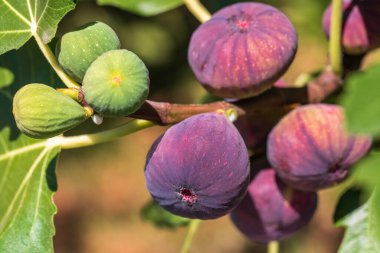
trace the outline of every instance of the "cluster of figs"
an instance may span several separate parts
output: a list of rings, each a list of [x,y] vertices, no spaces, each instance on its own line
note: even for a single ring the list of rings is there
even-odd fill
[[[153,143],[147,155],[145,167],[146,185],[153,198],[160,206],[176,215],[198,219],[214,219],[229,214],[236,227],[251,240],[264,243],[285,238],[304,226],[310,221],[317,207],[317,191],[333,186],[347,178],[350,166],[366,154],[372,142],[369,136],[347,133],[344,123],[344,111],[340,106],[329,104],[312,104],[298,107],[283,117],[266,137],[267,157],[270,165],[256,168],[251,164],[247,146],[250,140],[242,137],[247,129],[237,128],[224,112],[214,112],[198,114],[172,126]],[[143,62],[133,53],[120,47],[120,43],[114,31],[104,23],[97,22],[86,25],[64,35],[57,44],[56,53],[60,65],[73,79],[82,84],[77,96],[71,97],[44,84],[29,84],[18,90],[14,100],[14,115],[18,126],[23,133],[36,138],[45,138],[60,134],[76,126],[95,113],[104,116],[128,116],[140,107],[148,95],[149,85],[148,71]],[[288,18],[278,9],[262,3],[246,2],[231,5],[216,12],[209,20],[198,27],[192,36],[188,51],[188,61],[196,77],[209,93],[225,99],[244,99],[258,95],[269,89],[286,71],[294,59],[297,48],[297,33]],[[367,16],[378,15],[380,8],[375,8],[370,0],[354,1],[344,1],[346,22],[344,29],[343,43],[346,52],[361,53],[379,45],[380,34],[378,25],[366,20]],[[328,8],[323,23],[328,36],[330,17]],[[360,37],[348,33],[367,32]]]

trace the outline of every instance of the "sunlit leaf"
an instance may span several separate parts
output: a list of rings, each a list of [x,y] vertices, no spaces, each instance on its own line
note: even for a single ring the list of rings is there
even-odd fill
[[[357,164],[354,169],[353,176],[355,180],[355,182],[361,185],[362,186],[370,189],[374,187],[380,187],[380,153],[378,152],[372,152],[369,156],[364,159]]]
[[[22,135],[17,140],[11,141],[9,128],[5,128],[0,133],[0,241],[0,252],[36,253],[47,252],[53,252],[53,245],[52,238],[55,233],[53,221],[53,216],[56,212],[56,208],[52,201],[52,195],[58,189],[54,172],[55,168],[55,160],[60,150],[58,146],[50,145],[48,141],[37,141]]]
[[[109,5],[113,6],[144,16],[151,16],[156,15],[177,7],[182,4],[183,0],[127,0],[129,1],[121,0],[97,0],[98,5]]]
[[[368,69],[361,73],[357,73],[350,77],[347,81],[341,103],[345,109],[346,116],[346,120],[349,131],[354,132],[366,133],[375,136],[380,137],[380,101],[379,97],[380,91],[380,65],[376,65]]]
[[[48,43],[55,35],[57,29],[57,25],[64,15],[75,7],[73,0],[0,0],[0,55],[10,50],[19,48],[27,42],[34,34],[38,34],[44,43]]]
[[[339,250],[338,253],[376,253],[380,252],[380,194],[376,190],[366,204],[365,204],[356,210],[339,221],[338,221],[337,225],[346,227],[346,230],[344,238]]]

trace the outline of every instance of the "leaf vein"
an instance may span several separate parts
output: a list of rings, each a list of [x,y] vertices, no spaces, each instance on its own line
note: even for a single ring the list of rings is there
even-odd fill
[[[19,12],[6,0],[2,0],[5,5],[7,5],[10,10],[17,16],[25,23],[29,26],[31,26],[31,24],[29,20],[28,20]]]

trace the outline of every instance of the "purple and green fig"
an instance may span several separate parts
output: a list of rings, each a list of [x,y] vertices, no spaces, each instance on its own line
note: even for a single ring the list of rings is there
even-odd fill
[[[343,0],[343,16],[342,45],[345,53],[352,55],[357,55],[366,53],[369,50],[376,48],[380,46],[380,1],[376,0],[361,0],[357,1],[347,0]],[[327,36],[330,37],[331,14],[332,10],[330,5],[326,10],[323,17],[323,29]]]
[[[24,86],[16,92],[13,102],[13,113],[17,126],[21,132],[33,138],[49,138],[60,134],[82,123],[92,115],[92,110],[87,107],[83,107],[77,102],[71,98],[57,91],[51,87],[43,84],[33,83]]]
[[[314,192],[306,192],[292,189],[280,180],[273,169],[269,168],[259,171],[248,187],[248,192],[244,198],[236,208],[231,213],[231,218],[236,227],[248,238],[254,242],[267,243],[271,241],[284,239],[290,236],[298,230],[307,225],[311,219],[316,209],[317,203],[317,194]]]
[[[349,167],[364,156],[370,148],[372,141],[370,137],[365,135],[351,135],[345,130],[344,111],[340,106],[324,104],[315,104],[298,107],[288,114],[274,127],[269,135],[267,143],[267,153],[268,159],[271,164],[283,181],[295,188],[303,190],[314,191],[335,185],[345,179],[348,175],[349,171]]]
[[[225,115],[214,113],[206,113],[193,116],[169,128],[152,146],[147,156],[145,168],[145,174],[147,187],[153,198],[160,206],[174,214],[188,218],[207,219],[214,219],[229,213],[240,201],[246,192],[249,182],[250,163],[246,147],[238,131]]]
[[[214,14],[210,20],[199,26],[192,36],[188,52],[188,61],[196,77],[205,88],[214,95],[225,98],[247,98],[263,92],[271,87],[275,81],[283,75],[293,60],[297,49],[297,35],[295,29],[287,17],[280,10],[265,4],[248,2],[246,3],[238,3],[224,8]]]
[[[56,55],[60,65],[73,79],[79,82],[83,80],[85,73],[93,61],[102,54],[108,51],[118,49],[120,48],[120,42],[117,35],[111,27],[101,22],[92,22],[78,28],[77,30],[64,34],[57,44],[56,51]]]

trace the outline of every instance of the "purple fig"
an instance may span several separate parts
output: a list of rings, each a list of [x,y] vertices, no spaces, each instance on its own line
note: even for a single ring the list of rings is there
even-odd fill
[[[188,56],[189,63],[196,77],[208,91],[214,95],[226,98],[245,98],[257,95],[270,88],[275,81],[287,70],[294,57],[297,47],[297,35],[293,26],[286,16],[276,8],[265,4],[250,2],[246,3],[238,3],[224,8],[214,14],[210,20],[199,26],[192,36],[189,47]]]
[[[342,42],[343,48],[345,53],[352,55],[362,54],[367,52],[369,50],[380,46],[380,1],[376,0],[361,0],[357,1],[347,0],[343,0],[343,19]],[[327,36],[330,37],[331,13],[332,13],[331,4],[326,10],[323,17],[323,29]]]
[[[249,173],[250,167],[248,154],[244,142],[235,127],[224,115],[213,113],[206,113],[193,116],[169,128],[152,146],[147,156],[145,168],[145,173],[147,188],[157,203],[165,209],[177,215],[190,218],[207,219],[212,219],[220,217],[231,211],[245,195],[249,181]]]
[[[305,190],[313,191],[331,186],[344,180],[348,175],[348,168],[366,154],[371,145],[371,137],[363,135],[351,135],[346,132],[344,118],[344,111],[339,105],[315,104],[302,106],[295,109],[288,114],[274,127],[269,135],[267,143],[267,155],[270,163],[284,181],[295,188]]]
[[[317,203],[317,194],[314,192],[304,192],[299,190],[295,190],[287,186],[277,178],[274,170],[269,168],[259,171],[248,187],[248,193],[240,203],[231,213],[231,218],[233,222],[240,231],[251,240],[255,242],[268,243],[269,241],[285,239],[306,225],[312,217],[316,209]]]

